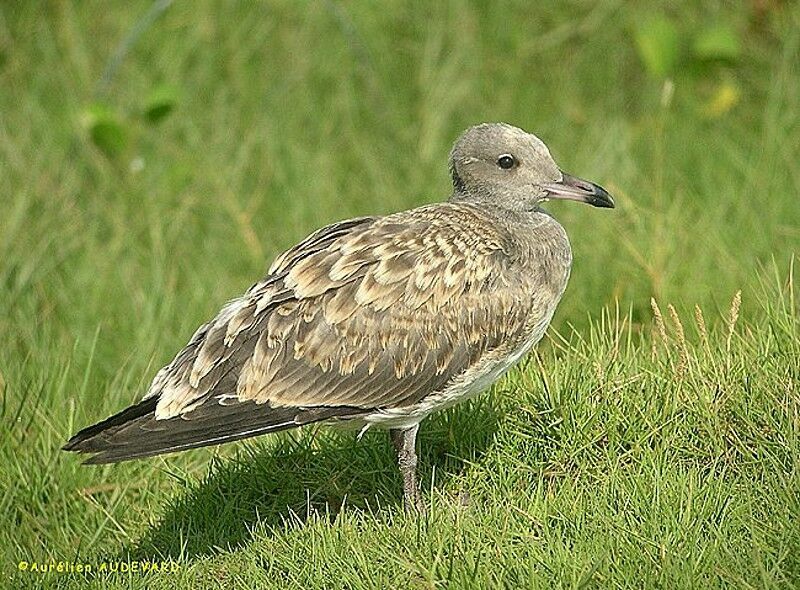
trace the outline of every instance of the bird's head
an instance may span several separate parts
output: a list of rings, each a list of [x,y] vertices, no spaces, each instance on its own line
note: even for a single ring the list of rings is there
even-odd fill
[[[545,144],[536,136],[516,127],[503,123],[486,123],[474,126],[465,131],[455,143],[450,155],[450,166],[454,187],[453,200],[477,199],[487,200],[509,209],[531,210],[547,199],[564,199],[580,201],[599,207],[614,208],[614,202],[610,195],[598,185],[564,173],[557,166]]]

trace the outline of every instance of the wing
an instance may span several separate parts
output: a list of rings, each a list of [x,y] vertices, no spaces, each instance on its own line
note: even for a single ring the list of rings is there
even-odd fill
[[[384,218],[328,227],[280,257],[271,269],[271,275],[225,307],[215,319],[200,330],[187,348],[157,377],[148,395],[159,397],[155,416],[167,419],[197,407],[216,394],[224,404],[251,401],[276,407],[347,407],[368,410],[412,405],[463,373],[486,352],[516,338],[524,328],[529,298],[508,282],[507,257],[502,236],[480,224],[479,211],[463,206],[438,205]]]
[[[146,404],[139,430],[149,434],[170,424],[194,423],[195,433],[181,434],[184,448],[212,444],[269,431],[272,423],[282,427],[338,416],[355,416],[383,409],[412,405],[458,378],[486,354],[522,337],[531,314],[530,297],[508,270],[510,245],[473,207],[443,203],[380,218],[353,219],[323,228],[278,257],[266,278],[224,307],[214,319],[200,328],[182,351],[157,374],[141,405]],[[71,450],[99,451],[89,445],[72,444]],[[156,454],[158,445],[151,443],[146,454]],[[167,434],[161,447],[170,446]],[[211,436],[215,429],[226,436]]]

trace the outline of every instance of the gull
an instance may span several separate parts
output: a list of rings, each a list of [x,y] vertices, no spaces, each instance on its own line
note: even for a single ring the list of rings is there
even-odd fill
[[[453,145],[449,160],[453,189],[449,200],[387,215],[354,218],[324,226],[276,258],[265,277],[240,296],[228,302],[213,319],[202,325],[168,365],[158,371],[142,401],[73,435],[63,449],[92,454],[86,464],[112,463],[233,441],[319,422],[389,430],[403,482],[404,505],[412,509],[425,510],[417,481],[416,439],[420,422],[427,416],[487,389],[542,338],[567,285],[573,254],[564,228],[540,206],[549,199],[573,200],[613,209],[613,199],[602,187],[562,172],[539,137],[504,123],[485,123],[468,128]]]

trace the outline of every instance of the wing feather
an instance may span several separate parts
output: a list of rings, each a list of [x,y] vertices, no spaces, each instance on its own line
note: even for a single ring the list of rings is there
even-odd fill
[[[362,218],[327,226],[280,256],[271,267],[269,275],[240,298],[229,303],[154,380],[149,396],[157,396],[156,418],[167,419],[200,407],[204,401],[223,395],[245,402],[252,401],[275,408],[344,407],[371,410],[410,405],[444,388],[486,354],[522,337],[530,307],[528,294],[505,273],[509,262],[508,239],[482,221],[479,209],[442,203],[378,219]]]

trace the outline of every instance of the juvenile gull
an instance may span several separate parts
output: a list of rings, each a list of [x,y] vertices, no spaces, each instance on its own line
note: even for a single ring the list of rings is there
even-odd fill
[[[416,436],[421,419],[487,388],[542,338],[566,286],[572,258],[565,230],[539,206],[548,199],[571,199],[610,209],[614,202],[604,188],[561,172],[541,139],[520,129],[503,123],[474,125],[456,141],[449,158],[454,189],[448,201],[380,217],[362,217],[339,222],[318,230],[277,258],[264,279],[224,306],[156,376],[142,401],[99,423],[79,431],[63,449],[94,454],[86,463],[110,463],[227,442],[321,421],[349,422],[361,428],[378,427],[389,429],[402,474],[405,505],[423,508],[416,475]]]

